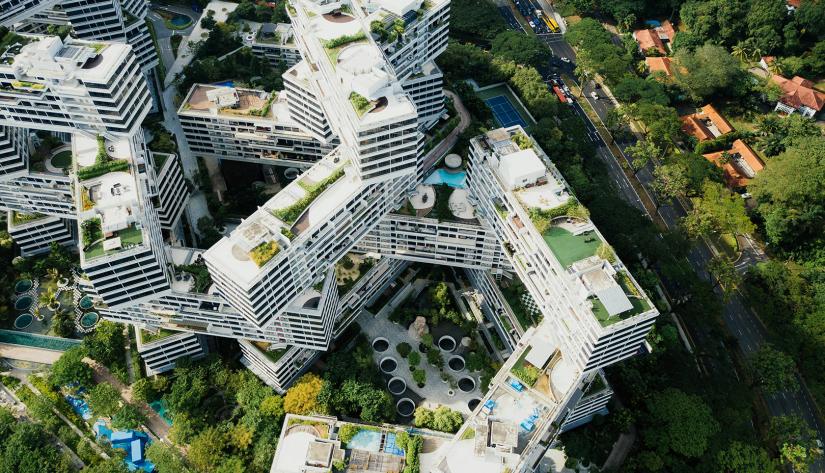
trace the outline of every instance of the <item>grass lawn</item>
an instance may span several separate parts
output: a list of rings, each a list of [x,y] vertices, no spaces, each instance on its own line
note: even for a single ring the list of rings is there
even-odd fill
[[[545,241],[564,268],[569,267],[572,263],[596,254],[597,249],[601,246],[601,241],[593,232],[586,232],[580,235],[574,235],[566,229],[557,226],[553,226],[542,235]]]
[[[70,150],[64,150],[51,158],[51,164],[58,168],[65,169],[72,165],[72,154]]]

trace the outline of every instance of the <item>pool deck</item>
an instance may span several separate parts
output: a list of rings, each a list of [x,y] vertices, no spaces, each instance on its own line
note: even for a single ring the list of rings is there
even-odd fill
[[[0,343],[0,358],[5,358],[17,360],[52,365],[59,359],[63,352],[48,349],[28,347],[19,345],[15,345],[4,343]]]

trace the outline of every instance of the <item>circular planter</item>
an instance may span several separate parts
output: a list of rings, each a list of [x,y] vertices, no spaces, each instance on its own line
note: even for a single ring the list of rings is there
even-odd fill
[[[299,174],[300,174],[298,169],[296,168],[287,168],[284,172],[284,177],[288,180],[293,180],[297,178]]]
[[[15,319],[14,324],[13,323],[15,329],[23,329],[29,326],[33,322],[34,318],[32,314],[28,313],[24,313],[19,316]]]
[[[396,409],[399,415],[403,417],[408,417],[412,416],[415,411],[416,406],[414,401],[409,398],[403,398],[398,401],[396,405]]]
[[[455,391],[451,389],[447,391],[447,395],[450,397],[453,397],[455,395]]]
[[[67,278],[61,278],[57,283],[57,287],[60,288],[65,288],[69,286],[69,279]]]
[[[15,293],[19,294],[23,293],[31,289],[33,285],[33,281],[29,279],[24,279],[16,282],[15,287]]]
[[[393,372],[397,369],[398,364],[396,359],[392,357],[385,357],[380,361],[379,366],[381,371],[386,374],[389,374]]]
[[[481,401],[480,399],[476,398],[472,399],[468,402],[468,408],[472,411],[474,411]]]
[[[385,352],[389,347],[389,342],[386,338],[378,337],[372,341],[372,346],[375,351],[381,353]]]
[[[421,353],[427,353],[428,349],[428,348],[425,344],[421,343],[420,343],[418,347],[418,351]]]
[[[25,295],[15,300],[15,309],[20,311],[24,311],[28,309],[32,306],[33,300],[32,296]]]
[[[438,342],[438,347],[443,351],[448,353],[454,351],[457,345],[456,341],[452,336],[446,335],[440,338]]]
[[[451,371],[458,372],[463,371],[466,365],[464,358],[461,356],[455,355],[450,357],[447,363],[448,366]]]
[[[403,378],[397,376],[390,379],[387,386],[390,393],[394,395],[400,395],[405,392],[407,387],[406,383]]]
[[[468,376],[465,376],[458,380],[458,386],[461,391],[466,393],[471,391],[476,388],[476,383],[474,379]]]
[[[47,306],[50,311],[55,312],[61,307],[61,305],[60,301],[54,301],[54,303]]]

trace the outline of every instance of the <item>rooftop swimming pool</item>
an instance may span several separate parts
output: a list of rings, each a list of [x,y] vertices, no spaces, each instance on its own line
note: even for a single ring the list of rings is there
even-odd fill
[[[445,169],[438,169],[425,179],[424,184],[437,185],[445,184],[453,188],[466,188],[466,172],[462,171],[458,172],[450,172]]]
[[[380,451],[382,433],[374,430],[363,429],[358,431],[347,444],[347,448],[369,451],[376,453]]]

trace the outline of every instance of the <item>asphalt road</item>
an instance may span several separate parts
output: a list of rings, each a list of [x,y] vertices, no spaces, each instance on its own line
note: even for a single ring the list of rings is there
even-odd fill
[[[767,339],[765,329],[751,309],[744,304],[740,293],[730,294],[724,305],[723,317],[727,330],[735,338],[746,357],[754,353]],[[765,397],[770,413],[775,416],[786,415],[798,415],[817,431],[819,439],[825,439],[825,428],[814,411],[814,403],[809,391],[803,388],[796,392],[788,391]],[[573,106],[575,114],[580,116],[590,139],[596,147],[598,156],[606,163],[609,175],[619,190],[623,199],[641,210],[646,212],[623,170],[611,153],[578,103]],[[539,35],[555,55],[553,62],[544,73],[549,76],[565,74],[574,77],[576,54],[572,47],[559,35]],[[705,280],[711,281],[706,268],[713,255],[712,251],[705,243],[694,246],[687,259],[696,273]],[[748,266],[765,259],[765,254],[750,237],[739,238],[744,253],[736,263],[737,270],[741,273],[747,270]],[[656,202],[656,196],[651,193],[651,197],[658,206],[657,212],[669,229],[676,227],[686,212],[679,202]],[[576,97],[577,101],[586,99],[603,122],[608,112],[615,104],[600,91],[598,99],[594,99],[589,95],[594,89],[590,80],[582,86],[582,97]],[[652,163],[637,173],[637,178],[648,190],[653,180]],[[820,458],[811,467],[811,472],[825,472],[825,459]],[[704,333],[694,334],[696,338],[712,342],[712,334],[705,330]],[[615,143],[623,150],[634,143],[630,141]],[[541,2],[548,14],[554,14],[545,3]],[[555,58],[568,58],[571,62],[565,62]],[[717,287],[716,292],[722,297],[721,289]]]

